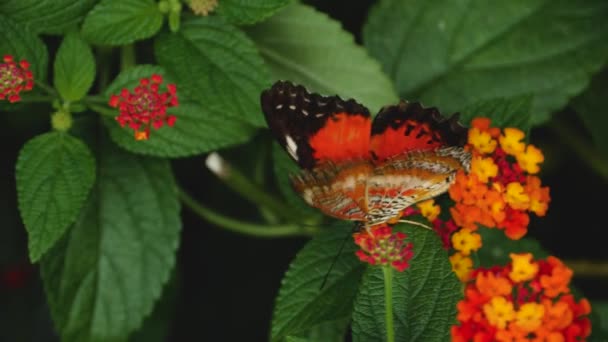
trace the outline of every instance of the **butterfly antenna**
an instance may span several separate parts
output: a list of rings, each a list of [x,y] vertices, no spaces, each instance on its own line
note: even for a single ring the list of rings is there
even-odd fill
[[[321,284],[319,290],[322,290],[328,279],[329,275],[331,272],[338,258],[341,254],[349,237],[351,236],[351,234],[347,234],[349,235],[346,235],[341,244],[337,254],[335,256],[328,270],[325,275]]]
[[[429,230],[434,230],[433,228],[429,226],[419,222],[408,220],[400,220],[397,222],[404,223],[408,223],[410,224],[419,226]]]

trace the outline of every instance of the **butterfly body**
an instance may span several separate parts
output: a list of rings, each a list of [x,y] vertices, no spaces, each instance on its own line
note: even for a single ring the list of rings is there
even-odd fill
[[[459,169],[469,169],[470,155],[463,147],[466,137],[466,129],[457,123],[457,115],[445,120],[435,108],[423,108],[420,104],[401,101],[398,105],[384,107],[372,121],[368,109],[351,99],[346,101],[337,96],[326,97],[308,92],[304,87],[280,81],[261,94],[262,108],[271,131],[290,156],[301,168],[300,173],[292,176],[293,187],[308,204],[336,218],[363,222],[367,226],[384,223],[398,216],[402,210],[416,203],[446,192]]]

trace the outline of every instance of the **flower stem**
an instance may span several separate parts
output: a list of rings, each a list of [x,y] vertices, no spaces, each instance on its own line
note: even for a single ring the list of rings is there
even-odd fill
[[[136,64],[136,59],[135,50],[133,44],[129,44],[121,47],[120,60],[120,65],[121,71],[127,70],[128,69],[132,67]]]
[[[385,299],[385,312],[386,330],[387,342],[395,342],[394,329],[393,313],[392,302],[392,269],[389,264],[382,267],[384,279]]]
[[[36,81],[35,84],[35,86],[39,87],[41,89],[49,95],[50,95],[53,97],[54,97],[58,94],[57,93],[54,88],[48,85],[43,82]]]
[[[182,189],[178,189],[178,195],[180,199],[189,209],[202,218],[212,223],[217,226],[230,231],[242,234],[263,238],[275,238],[301,236],[312,236],[317,230],[317,228],[305,227],[294,224],[268,225],[261,225],[242,221],[227,217],[212,210],[204,206],[193,198]]]

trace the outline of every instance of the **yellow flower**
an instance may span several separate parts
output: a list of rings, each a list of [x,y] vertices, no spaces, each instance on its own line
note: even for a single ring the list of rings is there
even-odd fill
[[[522,305],[517,312],[515,316],[515,324],[523,330],[527,332],[532,332],[539,328],[542,322],[545,312],[544,307],[542,304],[530,302]]]
[[[478,127],[474,127],[468,130],[468,143],[474,147],[478,152],[483,153],[491,153],[495,150],[497,143],[487,131],[483,131],[477,128]]]
[[[525,143],[520,141],[525,137],[524,132],[516,128],[505,128],[503,131],[504,134],[499,137],[499,141],[500,145],[504,151],[508,154],[513,155],[517,155],[525,150]]]
[[[473,265],[472,259],[470,257],[466,256],[458,252],[449,257],[449,260],[452,265],[452,270],[462,282],[469,280],[470,275]]]
[[[218,1],[216,0],[190,0],[189,3],[190,7],[195,14],[197,15],[204,16],[208,16],[211,12],[215,10],[218,5]]]
[[[464,255],[470,255],[471,251],[477,251],[482,245],[482,241],[481,236],[477,233],[472,231],[471,229],[463,228],[457,232],[452,235],[452,243],[454,248]]]
[[[521,282],[533,279],[536,275],[538,271],[539,267],[537,263],[532,262],[533,255],[530,253],[519,254],[511,253],[510,256],[512,260],[512,269],[508,276],[516,283]]]
[[[424,201],[417,204],[418,208],[421,210],[421,214],[431,222],[435,220],[438,216],[440,213],[441,209],[439,205],[435,205],[433,198],[428,200]]]
[[[518,164],[522,169],[531,174],[539,173],[540,169],[538,164],[544,162],[544,157],[541,150],[537,148],[533,145],[528,145],[526,150],[516,155],[516,157]]]
[[[484,183],[488,182],[490,178],[496,177],[498,173],[498,166],[494,162],[492,158],[485,158],[477,156],[473,158],[471,165],[471,172],[477,175],[480,182]]]
[[[514,209],[519,210],[525,210],[529,208],[530,202],[530,197],[526,192],[523,186],[518,182],[512,182],[506,185],[506,190],[504,196],[505,201]]]
[[[515,314],[514,307],[512,302],[508,302],[505,298],[501,296],[497,296],[492,298],[489,302],[483,305],[483,310],[490,324],[500,329],[505,329],[507,323],[511,321],[515,318]]]

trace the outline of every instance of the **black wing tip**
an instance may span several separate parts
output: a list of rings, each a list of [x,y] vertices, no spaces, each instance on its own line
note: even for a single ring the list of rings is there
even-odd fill
[[[454,145],[463,146],[466,144],[468,129],[458,121],[460,115],[459,111],[448,116],[444,116],[437,107],[426,107],[420,102],[409,102],[405,100],[401,100],[398,104],[383,107],[378,114],[375,121],[381,120],[372,129],[372,134],[378,134],[384,131],[386,128],[396,116],[402,116],[416,120],[427,122],[434,128],[442,132],[447,142]]]

